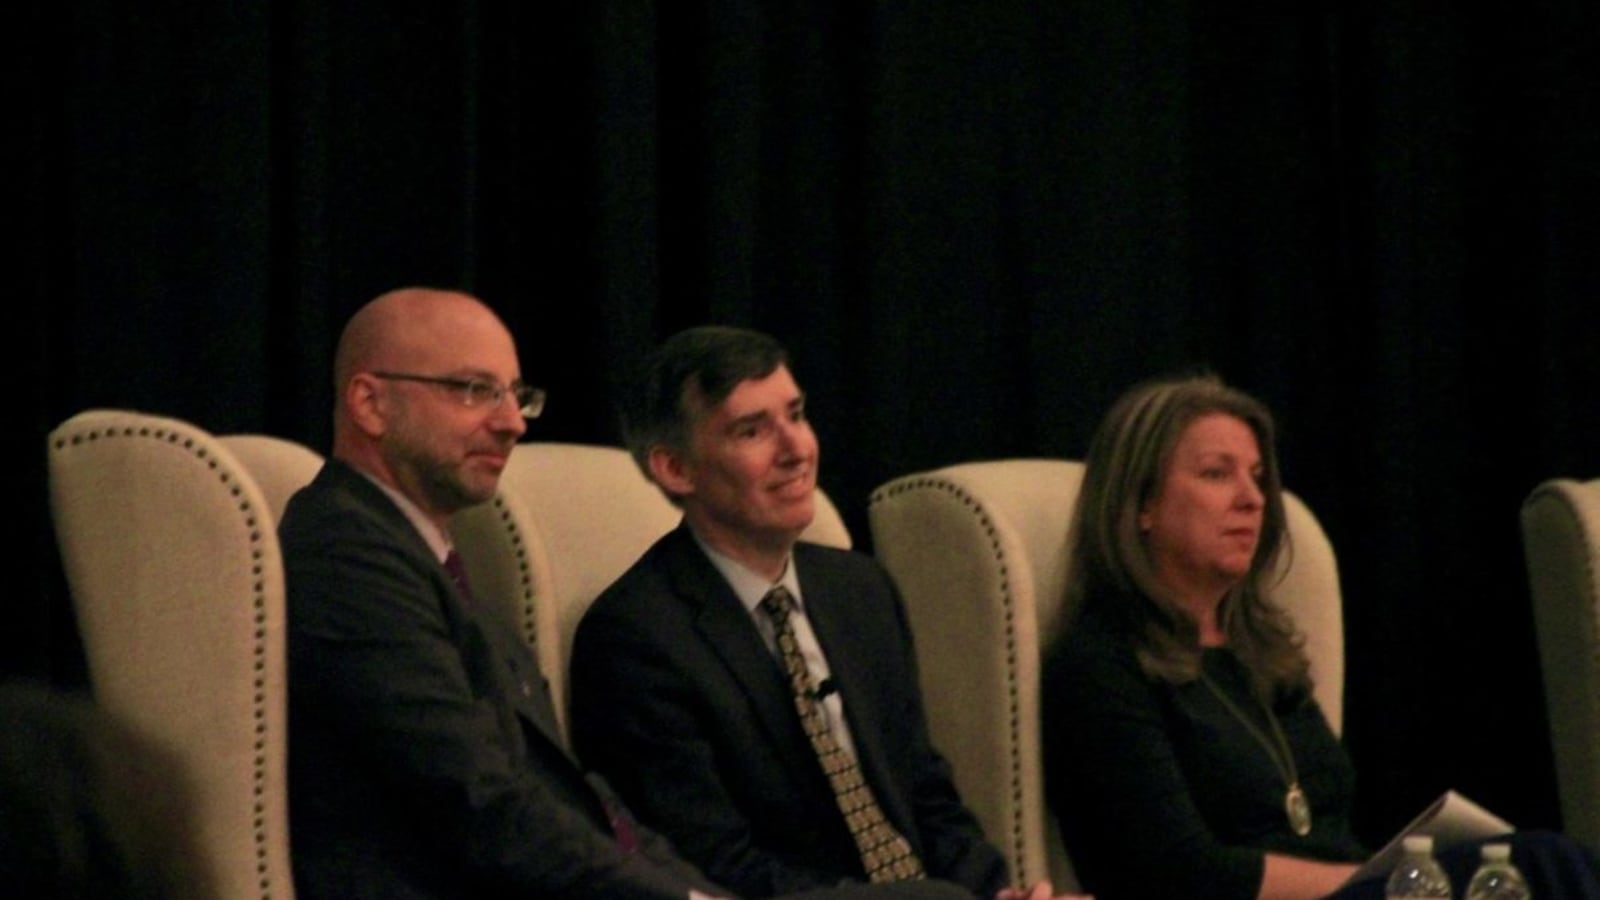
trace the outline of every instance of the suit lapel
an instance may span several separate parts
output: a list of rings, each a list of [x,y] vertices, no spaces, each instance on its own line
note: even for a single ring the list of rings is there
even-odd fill
[[[570,753],[560,733],[548,684],[529,649],[518,639],[513,638],[510,646],[506,646],[506,636],[515,634],[514,630],[499,628],[487,628],[486,632],[494,635],[494,643],[509,669],[507,675],[515,681],[516,690],[513,701],[519,715],[531,722],[544,738],[577,766],[578,762]]]
[[[695,608],[695,625],[724,664],[738,688],[750,698],[758,719],[790,771],[800,772],[816,765],[815,755],[799,724],[788,682],[779,662],[768,649],[749,614],[726,581],[697,544],[687,526],[682,526],[671,535],[667,561],[674,592]]]
[[[471,622],[484,633],[487,642],[506,669],[504,674],[515,682],[507,692],[518,714],[529,721],[560,753],[577,765],[560,734],[548,688],[532,654],[517,635],[514,626],[479,620],[486,612],[465,606],[455,582],[412,523],[392,499],[366,477],[340,460],[334,459],[325,464],[329,474],[378,512],[397,543],[431,572],[433,586],[453,614]]]
[[[890,773],[894,771],[880,739],[881,723],[895,711],[881,708],[882,691],[872,684],[873,677],[866,664],[883,649],[877,644],[894,636],[872,633],[852,611],[867,599],[859,596],[865,586],[841,576],[840,570],[820,554],[809,553],[803,544],[795,550],[796,565],[807,614],[840,695],[858,762],[886,816],[904,832],[908,825],[909,813]]]

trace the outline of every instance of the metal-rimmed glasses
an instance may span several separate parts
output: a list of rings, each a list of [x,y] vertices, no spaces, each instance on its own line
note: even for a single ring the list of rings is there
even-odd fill
[[[537,419],[542,412],[546,398],[546,391],[518,381],[504,386],[490,379],[477,377],[464,378],[381,371],[373,371],[373,376],[387,380],[401,380],[436,385],[448,389],[464,407],[489,411],[497,410],[507,395],[514,398],[521,416],[527,419]]]

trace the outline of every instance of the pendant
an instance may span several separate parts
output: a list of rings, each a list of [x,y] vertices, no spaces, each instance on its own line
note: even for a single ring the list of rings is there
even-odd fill
[[[1311,808],[1307,797],[1298,782],[1290,785],[1285,797],[1285,808],[1289,824],[1294,833],[1298,836],[1304,837],[1310,833],[1312,826],[1312,819]]]

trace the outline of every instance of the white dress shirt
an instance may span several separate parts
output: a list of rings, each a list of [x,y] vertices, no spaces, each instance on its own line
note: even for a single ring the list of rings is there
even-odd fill
[[[781,577],[773,583],[736,560],[715,550],[695,535],[696,541],[728,583],[747,611],[770,652],[777,658],[775,630],[771,619],[758,605],[775,585],[785,586],[795,601],[790,620],[797,643],[818,694],[834,739],[841,749],[855,758],[854,746],[843,711],[841,694],[832,686],[830,667],[806,613],[806,606],[792,554]]]

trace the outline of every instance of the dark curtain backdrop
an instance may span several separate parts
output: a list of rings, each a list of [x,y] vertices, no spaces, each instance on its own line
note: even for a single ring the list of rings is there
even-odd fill
[[[503,0],[210,3],[29,0],[13,38],[21,68],[10,142],[22,147],[12,225],[22,292],[8,305],[25,351],[6,355],[11,389],[28,414],[9,434],[13,588],[0,642],[6,673],[82,684],[82,662],[49,526],[43,457],[47,430],[84,407],[133,407],[188,419],[216,432],[267,431],[326,449],[331,347],[347,314],[379,291],[413,282],[465,287],[498,308],[519,338],[526,373],[553,396],[531,439],[614,442],[613,402],[633,356],[679,326],[712,321],[759,326],[791,344],[825,450],[823,483],[868,551],[865,503],[873,486],[907,471],[977,458],[1082,455],[1095,422],[1117,393],[1143,377],[1204,366],[1263,398],[1279,413],[1286,481],[1319,514],[1340,555],[1348,636],[1347,741],[1361,773],[1361,823],[1376,841],[1444,788],[1455,786],[1526,828],[1559,825],[1517,520],[1520,501],[1544,477],[1600,475],[1597,340],[1600,7],[1589,0],[1531,0],[1513,7],[1423,3],[1128,3],[1116,0],[525,3]]]

